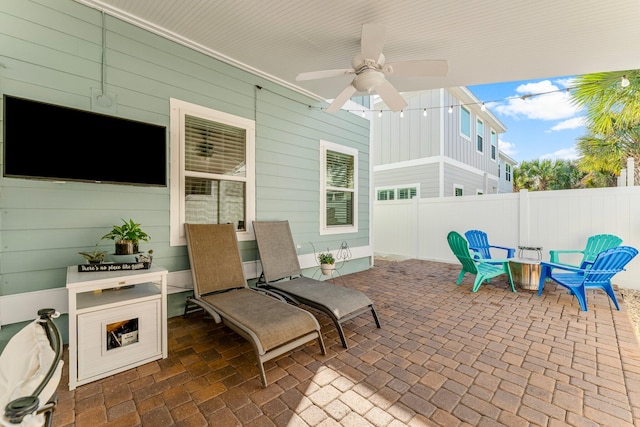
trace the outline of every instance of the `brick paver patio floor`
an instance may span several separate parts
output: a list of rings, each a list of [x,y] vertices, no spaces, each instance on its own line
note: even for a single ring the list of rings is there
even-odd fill
[[[343,349],[334,326],[325,315],[313,311],[321,323],[328,355],[320,355],[317,345],[310,344],[264,364],[270,385],[263,389],[259,379],[254,354],[248,343],[226,327],[198,314],[184,320],[181,316],[169,319],[169,357],[69,391],[66,367],[58,391],[59,400],[54,419],[54,426],[254,426],[562,426],[633,426],[640,417],[640,349],[621,297],[621,311],[616,311],[603,292],[588,291],[589,312],[580,312],[578,302],[561,288],[547,284],[542,298],[532,291],[511,292],[502,276],[482,285],[477,293],[471,293],[472,278],[468,275],[460,286],[455,285],[459,269],[458,265],[415,260],[399,261],[376,260],[376,266],[367,271],[336,278],[334,282],[364,291],[374,302],[383,327],[377,330],[369,313],[343,324],[351,348]]]

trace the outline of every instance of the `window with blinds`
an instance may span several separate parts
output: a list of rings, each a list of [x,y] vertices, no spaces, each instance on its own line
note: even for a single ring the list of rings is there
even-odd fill
[[[184,223],[209,223],[216,224],[231,223],[237,231],[237,240],[254,240],[253,231],[250,225],[255,218],[255,121],[172,98],[171,103],[171,215],[170,241],[172,246],[185,245]]]
[[[479,152],[483,152],[483,142],[484,128],[484,124],[482,120],[478,119],[477,122],[477,151]]]
[[[357,179],[357,150],[322,141],[321,150],[323,156],[322,183],[322,189],[323,199],[321,203],[323,211],[323,226],[321,231],[331,233],[331,229],[340,232],[347,232],[351,228],[357,231],[356,221]]]
[[[239,230],[245,230],[246,224],[245,216],[246,146],[246,129],[191,116],[185,115],[184,125],[185,167],[185,217],[187,223],[231,223]]]
[[[398,199],[400,200],[407,199],[411,199],[417,196],[417,190],[414,186],[409,188],[400,188],[397,190],[398,194]]]

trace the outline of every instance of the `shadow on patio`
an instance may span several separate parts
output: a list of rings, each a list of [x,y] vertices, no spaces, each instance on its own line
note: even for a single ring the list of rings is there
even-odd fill
[[[326,316],[319,314],[328,354],[323,357],[314,342],[265,364],[270,387],[262,388],[251,346],[233,332],[203,316],[169,318],[169,358],[68,391],[66,365],[58,392],[59,401],[53,425],[99,426],[103,425],[188,426],[298,426],[507,425],[633,426],[636,418],[640,419],[640,349],[621,297],[621,311],[617,312],[603,292],[588,291],[589,312],[580,312],[577,301],[556,285],[546,285],[542,298],[532,291],[511,292],[503,275],[480,287],[478,293],[471,293],[472,278],[468,276],[459,287],[455,286],[459,265],[413,260],[398,262],[377,259],[374,269],[337,278],[335,282],[359,289],[373,298],[383,329],[376,329],[370,315],[363,315],[344,324],[350,349],[342,349],[336,329]]]

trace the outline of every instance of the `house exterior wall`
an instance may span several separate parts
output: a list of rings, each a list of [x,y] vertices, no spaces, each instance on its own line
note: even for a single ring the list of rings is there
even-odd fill
[[[404,113],[404,117],[400,118],[400,113],[393,113],[385,110],[379,118],[377,112],[373,111],[372,124],[373,128],[374,166],[419,159],[440,155],[441,115],[440,110],[428,110],[427,117],[423,117],[423,107],[440,104],[441,92],[437,90],[431,90],[417,93],[409,96],[405,96],[409,105]]]
[[[374,184],[376,192],[383,189],[393,188],[405,185],[410,185],[418,184],[419,188],[416,195],[420,198],[433,197],[438,197],[439,193],[439,163],[435,162],[409,165],[404,162],[396,167],[388,169],[383,169],[375,171]]]
[[[370,127],[367,119],[345,112],[331,114],[308,107],[326,105],[219,61],[207,55],[107,15],[105,90],[117,96],[116,116],[167,126],[167,155],[169,159],[170,98],[175,98],[254,120],[256,124],[256,215],[258,220],[289,219],[296,241],[313,242],[319,248],[337,248],[345,239],[351,247],[369,247]],[[186,246],[171,247],[169,243],[170,187],[164,188],[0,178],[0,296],[65,287],[66,266],[83,262],[77,252],[91,247],[122,218],[134,218],[151,237],[151,242],[141,244],[141,250],[154,249],[154,262],[173,272],[190,269]],[[91,89],[101,88],[102,16],[100,12],[72,0],[3,0],[0,4],[0,35],[3,55],[0,70],[0,93],[91,111]],[[358,233],[319,236],[320,139],[358,149]],[[126,153],[112,153],[104,146],[105,156],[114,156],[114,167],[134,167],[140,159],[127,159]],[[255,241],[240,242],[244,261],[257,259]],[[369,259],[365,257],[348,264],[344,271],[368,269]],[[69,124],[61,123],[59,129],[52,129],[53,142],[60,143]],[[105,249],[112,249],[113,241],[103,241]],[[90,129],[87,133],[87,143],[92,143]]]
[[[480,189],[485,195],[498,193],[498,151],[494,160],[491,156],[491,132],[495,133],[497,141],[506,128],[488,111],[482,111],[480,102],[464,87],[423,91],[405,95],[408,105],[402,115],[384,110],[380,118],[374,111],[373,118],[374,175],[376,188],[419,182],[421,190],[421,197],[453,196],[453,183],[463,185],[465,189],[464,194],[475,194]],[[470,111],[470,139],[460,133],[460,104]],[[483,122],[483,152],[477,150],[478,118]],[[429,168],[416,167],[416,164],[429,164]],[[448,113],[449,106],[453,106],[452,112]]]
[[[500,152],[499,163],[499,179],[498,183],[499,187],[499,193],[513,193],[513,172],[517,162],[505,154]],[[506,164],[510,165],[510,173],[508,177],[506,169]]]

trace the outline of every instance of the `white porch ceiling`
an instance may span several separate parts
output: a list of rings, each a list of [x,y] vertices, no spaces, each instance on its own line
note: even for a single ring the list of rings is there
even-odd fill
[[[388,79],[396,88],[403,91],[470,85],[629,69],[640,69],[640,0],[620,0],[613,2],[598,0],[464,0],[139,0],[76,0],[201,50],[211,55],[307,94],[324,99],[334,98],[351,80],[353,76],[298,82],[294,79],[298,73],[317,70],[351,68],[351,58],[360,51],[361,26],[367,22],[387,25],[387,36],[383,52],[389,62],[425,59],[447,59],[450,66],[447,77]]]

